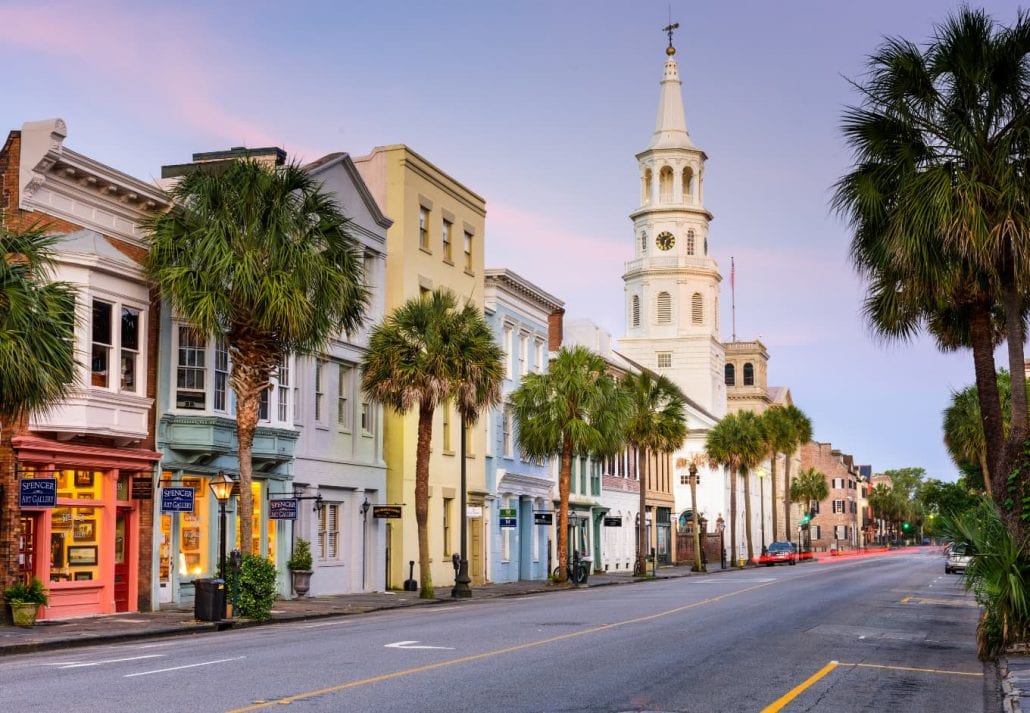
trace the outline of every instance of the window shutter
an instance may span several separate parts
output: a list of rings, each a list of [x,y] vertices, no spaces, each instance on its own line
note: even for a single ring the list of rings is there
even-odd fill
[[[692,296],[691,301],[691,306],[692,320],[693,324],[703,324],[703,299],[700,293],[695,292]]]
[[[658,294],[657,299],[657,322],[660,324],[667,324],[671,322],[671,297],[669,293],[663,291]]]

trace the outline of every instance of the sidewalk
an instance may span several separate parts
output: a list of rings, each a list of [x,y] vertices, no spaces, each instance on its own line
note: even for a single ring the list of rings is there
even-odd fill
[[[213,622],[196,621],[192,608],[166,608],[155,612],[129,613],[59,620],[39,621],[32,629],[0,625],[0,656],[109,643],[153,637],[188,635],[238,628],[336,616],[363,614],[368,612],[416,606],[427,606],[548,592],[564,591],[575,587],[553,585],[546,581],[521,581],[473,587],[472,600],[452,600],[450,586],[436,588],[437,600],[421,600],[416,592],[382,592],[316,597],[277,601],[273,608],[271,619],[264,622],[236,619]],[[636,578],[627,573],[592,574],[584,588],[648,581],[654,578]],[[657,579],[668,579],[692,575],[688,566],[658,568]]]

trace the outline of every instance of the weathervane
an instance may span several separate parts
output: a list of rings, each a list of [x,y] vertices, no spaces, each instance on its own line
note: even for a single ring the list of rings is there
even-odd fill
[[[679,23],[670,23],[670,24],[663,28],[663,32],[668,32],[669,44],[666,53],[670,56],[674,55],[676,51],[673,45],[673,31],[679,28]]]

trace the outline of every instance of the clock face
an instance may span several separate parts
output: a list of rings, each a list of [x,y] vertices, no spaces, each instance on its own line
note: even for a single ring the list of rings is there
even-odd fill
[[[656,243],[659,249],[666,251],[671,249],[675,243],[675,237],[669,232],[661,232],[656,239]]]

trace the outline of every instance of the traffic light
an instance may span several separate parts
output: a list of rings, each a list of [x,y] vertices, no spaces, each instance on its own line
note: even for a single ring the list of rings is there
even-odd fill
[[[800,522],[802,529],[807,529],[811,520],[811,515],[806,511],[802,516]]]
[[[906,532],[908,532],[910,528],[910,524],[907,522],[903,522],[902,525],[902,529]]]

